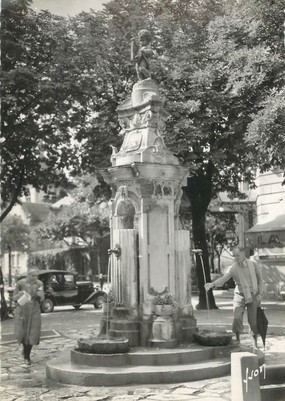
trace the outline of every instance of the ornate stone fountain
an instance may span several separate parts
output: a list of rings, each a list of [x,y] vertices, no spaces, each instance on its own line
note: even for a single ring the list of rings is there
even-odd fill
[[[164,141],[166,122],[169,115],[163,106],[156,82],[152,79],[149,68],[151,53],[149,33],[144,30],[139,32],[140,44],[132,43],[132,59],[136,61],[138,81],[133,87],[131,95],[117,108],[123,143],[119,150],[114,149],[111,158],[112,167],[101,172],[105,181],[112,186],[114,193],[112,201],[111,232],[111,248],[120,247],[121,253],[119,258],[113,253],[111,263],[111,279],[116,301],[120,306],[115,308],[110,328],[110,336],[127,336],[131,346],[151,345],[154,340],[156,345],[169,347],[183,341],[191,342],[195,326],[191,305],[191,277],[190,236],[188,231],[179,229],[178,215],[182,193],[181,188],[187,176],[188,170],[180,165],[179,161],[167,148]],[[170,317],[155,316],[153,301],[154,295],[169,292],[177,303]],[[153,325],[156,318],[161,321],[163,338],[153,338]],[[119,311],[124,322],[124,329],[120,321],[117,325]]]
[[[113,193],[110,222],[111,241],[110,256],[110,276],[116,304],[111,316],[103,315],[100,337],[78,340],[79,349],[71,351],[71,358],[64,355],[61,359],[47,363],[47,376],[51,379],[64,383],[92,386],[176,382],[203,379],[229,374],[230,368],[230,347],[207,347],[203,349],[191,344],[197,330],[191,302],[191,276],[190,231],[180,229],[178,216],[183,187],[188,172],[167,148],[164,141],[168,113],[165,109],[156,82],[152,80],[149,67],[152,54],[149,33],[144,30],[139,33],[140,43],[132,42],[132,58],[136,63],[138,81],[133,87],[131,95],[117,108],[123,141],[119,151],[112,146],[111,167],[101,171],[105,181],[111,185]],[[155,299],[170,295],[174,302],[170,305],[155,305]]]

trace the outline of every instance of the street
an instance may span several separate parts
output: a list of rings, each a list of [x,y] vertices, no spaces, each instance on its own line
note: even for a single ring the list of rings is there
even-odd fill
[[[48,360],[56,358],[59,353],[63,351],[67,353],[76,346],[77,339],[81,337],[97,336],[102,312],[94,309],[92,305],[85,305],[77,311],[72,307],[56,307],[53,313],[47,314],[42,314],[42,338],[41,343],[33,348],[31,357],[32,361],[31,368],[24,365],[20,346],[13,341],[13,318],[2,322],[1,359],[1,377],[0,396],[7,401],[50,401],[67,399],[71,401],[136,401],[140,400],[155,401],[169,400],[174,401],[202,400],[207,401],[231,401],[231,380],[230,376],[202,381],[161,385],[151,385],[112,387],[82,387],[71,385],[64,385],[47,380],[45,372],[45,364]],[[265,354],[267,364],[285,364],[284,346],[285,342],[285,303],[267,301],[264,306],[270,322]],[[219,292],[219,297],[215,296],[220,309],[211,311],[210,320],[207,311],[194,311],[198,328],[206,327],[213,322],[217,325],[230,327],[232,314],[231,299],[231,294],[226,292]],[[249,344],[251,340],[247,333],[242,338],[242,343]],[[193,306],[198,301],[193,296]]]
[[[100,323],[101,311],[94,309],[93,305],[83,305],[79,310],[75,310],[72,306],[55,307],[54,312],[50,313],[42,313],[42,331],[49,330],[54,330],[60,333],[61,336],[65,337],[69,337],[73,338],[71,333],[75,332],[78,333],[78,330],[82,330],[83,333],[86,330],[91,331],[98,330]],[[2,336],[13,332],[13,319],[9,319],[2,323]]]

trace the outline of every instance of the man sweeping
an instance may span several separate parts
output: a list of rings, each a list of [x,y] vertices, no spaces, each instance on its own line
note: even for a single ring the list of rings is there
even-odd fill
[[[256,349],[257,347],[257,336],[258,332],[257,325],[257,308],[261,303],[263,292],[263,287],[262,278],[259,267],[255,261],[250,260],[245,257],[245,249],[241,247],[234,247],[233,250],[234,262],[223,276],[211,283],[206,283],[205,286],[206,292],[213,288],[222,286],[231,278],[233,279],[236,285],[234,292],[233,309],[234,316],[232,328],[233,333],[235,333],[237,342],[240,343],[240,335],[243,331],[243,317],[245,309],[247,309],[248,321],[253,338],[253,344]]]

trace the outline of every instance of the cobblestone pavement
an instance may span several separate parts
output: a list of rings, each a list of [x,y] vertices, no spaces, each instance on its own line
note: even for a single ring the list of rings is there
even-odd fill
[[[59,400],[78,401],[137,401],[141,400],[152,401],[189,401],[193,400],[204,401],[231,401],[231,376],[207,380],[175,384],[159,385],[151,385],[119,387],[82,387],[70,385],[63,385],[47,380],[45,373],[45,364],[49,359],[53,359],[59,352],[71,350],[76,346],[76,339],[82,336],[96,336],[98,332],[98,327],[92,330],[74,329],[65,332],[64,336],[43,339],[39,345],[34,347],[31,355],[32,363],[30,367],[24,365],[20,346],[14,343],[4,343],[1,347],[1,372],[0,395],[1,399],[7,401],[55,401]],[[276,364],[285,364],[285,354],[284,350],[285,338],[285,330],[283,335],[275,336],[270,335],[267,339],[265,354],[265,361],[267,365]],[[241,339],[244,345],[250,345],[250,339],[248,335],[244,334]],[[284,311],[281,312],[280,319],[284,319]],[[201,312],[200,321],[204,315]]]
[[[47,380],[45,374],[45,370],[44,366],[46,361],[55,357],[58,352],[71,349],[77,344],[75,339],[57,338],[41,341],[40,345],[34,348],[31,355],[32,363],[31,367],[24,366],[20,346],[13,344],[2,347],[1,353],[2,365],[1,385],[0,390],[1,398],[6,401],[51,401],[56,400],[83,401],[87,400],[91,401],[126,401],[149,400],[147,401],[173,400],[182,401],[195,399],[212,401],[220,399],[225,400],[230,400],[230,377],[181,384],[142,386],[114,387],[103,387],[99,388],[81,387],[69,385],[62,385]],[[223,394],[222,398],[217,398],[218,394]]]

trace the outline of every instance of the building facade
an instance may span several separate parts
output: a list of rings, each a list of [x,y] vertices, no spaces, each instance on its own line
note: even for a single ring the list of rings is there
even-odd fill
[[[285,288],[285,195],[284,174],[281,169],[277,169],[266,173],[258,173],[256,180],[257,189],[256,204],[256,224],[245,232],[245,240],[246,246],[254,251],[254,257],[258,262],[262,269],[262,273],[265,286],[265,290],[268,297],[277,297]]]

